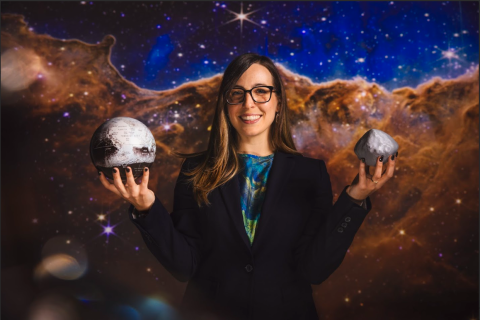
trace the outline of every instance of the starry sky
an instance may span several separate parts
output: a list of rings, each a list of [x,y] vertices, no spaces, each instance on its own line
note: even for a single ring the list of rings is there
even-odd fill
[[[111,61],[124,77],[142,88],[161,90],[175,88],[183,83],[222,73],[234,56],[246,52],[257,52],[268,56],[292,71],[308,77],[315,82],[324,82],[340,78],[348,80],[358,76],[381,85],[390,90],[405,86],[414,87],[435,76],[453,78],[476,66],[478,61],[478,2],[343,2],[279,2],[273,1],[249,2],[71,2],[2,2],[2,12],[23,14],[28,25],[37,33],[61,39],[77,39],[92,44],[99,43],[108,33],[116,38],[111,57]]]
[[[301,122],[292,128],[302,136],[296,140],[297,148],[315,150],[315,157],[326,155],[331,158],[353,139],[353,133],[377,125],[402,137],[398,177],[374,199],[375,210],[362,226],[347,260],[331,279],[313,289],[321,319],[391,319],[438,319],[445,318],[478,319],[478,112],[478,2],[72,2],[1,2],[1,12],[23,15],[28,28],[37,35],[47,34],[56,39],[78,39],[83,43],[63,56],[55,54],[59,46],[46,47],[44,40],[32,41],[38,50],[60,58],[47,64],[52,69],[8,102],[2,94],[2,164],[6,169],[2,173],[2,288],[10,294],[2,296],[2,319],[20,319],[27,308],[39,318],[56,305],[72,320],[89,319],[169,319],[170,306],[179,305],[186,284],[177,282],[154,258],[125,214],[129,203],[96,191],[102,188],[89,157],[87,139],[108,116],[125,112],[147,121],[157,140],[170,146],[202,145],[196,140],[205,138],[213,110],[207,102],[214,99],[218,77],[236,55],[246,52],[262,53],[296,74],[313,80],[319,105],[331,87],[326,82],[338,79],[341,84],[359,77],[369,83],[377,83],[390,91],[400,88],[402,92],[375,99],[373,89],[362,81],[353,81],[364,92],[360,95],[344,87],[336,101],[345,98],[352,118],[299,114],[320,121],[314,126],[306,126],[316,121]],[[117,39],[109,57],[122,76],[139,87],[154,90],[151,103],[138,109],[137,98],[146,93],[126,86],[118,78],[97,76],[85,86],[93,70],[102,70],[85,44],[98,44],[109,34]],[[85,275],[62,274],[58,269],[55,278],[37,266],[49,252],[64,252],[76,257]],[[155,179],[156,193],[171,206],[177,163],[159,152],[162,162]],[[186,131],[162,130],[156,117],[172,110],[189,116],[178,121]],[[345,182],[341,166],[354,173],[348,158],[332,161],[329,171],[339,191]],[[193,106],[185,93],[201,78],[207,91],[204,96],[193,90]],[[161,91],[183,86],[176,93],[180,103],[162,101]],[[90,59],[78,60],[79,67],[60,68],[67,59],[85,54]],[[405,89],[429,82],[435,91]],[[56,255],[56,262],[68,267],[71,262],[66,255]],[[432,85],[434,76],[455,81]],[[306,95],[299,97],[299,106],[309,105]],[[304,91],[288,88],[295,98]],[[408,209],[419,202],[426,207],[413,210]],[[65,276],[77,276],[79,281],[66,281]],[[53,289],[64,293],[52,298]]]

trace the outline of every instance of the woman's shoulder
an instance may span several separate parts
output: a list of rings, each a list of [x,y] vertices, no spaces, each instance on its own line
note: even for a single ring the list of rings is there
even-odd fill
[[[322,159],[322,157],[297,156],[296,159],[296,165],[295,165],[297,169],[298,170],[302,172],[308,172],[313,176],[317,176],[317,174],[324,175],[325,175],[325,171],[328,172],[327,166],[326,164],[326,160]]]
[[[293,157],[294,157],[297,163],[300,164],[309,166],[312,165],[318,166],[320,162],[325,162],[323,159],[310,157],[302,155],[301,153],[297,154],[281,152],[284,156]]]
[[[199,152],[190,154],[187,156],[183,158],[182,165],[182,171],[188,171],[194,168],[200,164],[205,159],[206,155],[206,151],[202,152]]]
[[[192,154],[184,160],[187,160],[193,163],[197,163],[202,161],[206,158],[207,152],[205,151],[201,151],[203,152],[199,152]]]

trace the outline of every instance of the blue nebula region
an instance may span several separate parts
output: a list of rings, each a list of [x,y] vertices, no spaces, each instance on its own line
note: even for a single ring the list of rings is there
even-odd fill
[[[146,81],[149,82],[153,81],[160,75],[162,70],[168,65],[169,61],[169,56],[174,49],[173,45],[168,34],[166,35],[162,35],[158,37],[155,44],[152,48],[153,49],[149,52],[145,67]]]
[[[338,79],[349,80],[357,76],[371,82],[376,82],[389,90],[406,86],[414,87],[434,77],[453,78],[472,70],[478,65],[479,17],[478,2],[387,2],[326,2],[320,1],[298,2],[81,2],[2,2],[2,12],[22,14],[35,32],[48,34],[56,38],[65,39],[75,38],[90,43],[98,43],[109,33],[117,39],[112,51],[111,61],[123,76],[140,87],[155,90],[173,89],[184,83],[222,73],[234,56],[247,52],[257,52],[268,56],[292,71],[310,78],[317,83]]]

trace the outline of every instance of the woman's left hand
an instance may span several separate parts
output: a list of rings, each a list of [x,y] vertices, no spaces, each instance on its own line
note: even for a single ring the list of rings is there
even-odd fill
[[[395,165],[396,159],[398,155],[398,151],[395,155],[391,155],[386,167],[384,174],[382,174],[383,164],[384,163],[380,161],[380,157],[378,157],[373,176],[369,174],[369,167],[361,159],[359,166],[359,173],[354,179],[351,185],[347,189],[346,191],[350,197],[360,201],[365,199],[379,189],[394,175]]]

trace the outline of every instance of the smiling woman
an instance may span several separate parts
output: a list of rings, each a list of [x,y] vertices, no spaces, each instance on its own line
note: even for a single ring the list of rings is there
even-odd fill
[[[185,158],[175,186],[173,212],[169,213],[155,194],[148,188],[149,172],[145,170],[141,185],[136,185],[132,173],[127,171],[128,189],[122,185],[118,172],[114,174],[115,187],[109,185],[102,174],[101,180],[104,185],[130,202],[129,217],[141,233],[148,248],[161,264],[179,281],[189,281],[180,307],[187,319],[274,319],[317,320],[318,316],[312,295],[311,284],[320,284],[338,268],[371,206],[369,196],[394,174],[394,160],[388,162],[388,174],[382,177],[382,163],[378,158],[374,177],[378,184],[368,180],[371,176],[365,172],[365,163],[359,161],[358,183],[344,188],[334,206],[330,178],[323,160],[304,157],[296,150],[290,131],[285,92],[278,70],[268,57],[248,53],[235,58],[226,69],[220,87],[207,150],[192,154],[175,154]],[[347,192],[348,187],[359,197],[351,198]]]
[[[190,154],[174,153],[178,156],[187,158],[203,156],[201,163],[187,175],[192,176],[189,180],[196,186],[193,191],[198,205],[209,204],[208,196],[213,190],[229,181],[239,173],[241,166],[239,154],[249,154],[257,156],[267,156],[277,152],[281,152],[302,156],[296,149],[291,135],[285,91],[278,70],[268,57],[252,53],[248,53],[239,56],[232,61],[225,71],[219,90],[215,114],[212,125],[208,147],[206,151]]]

